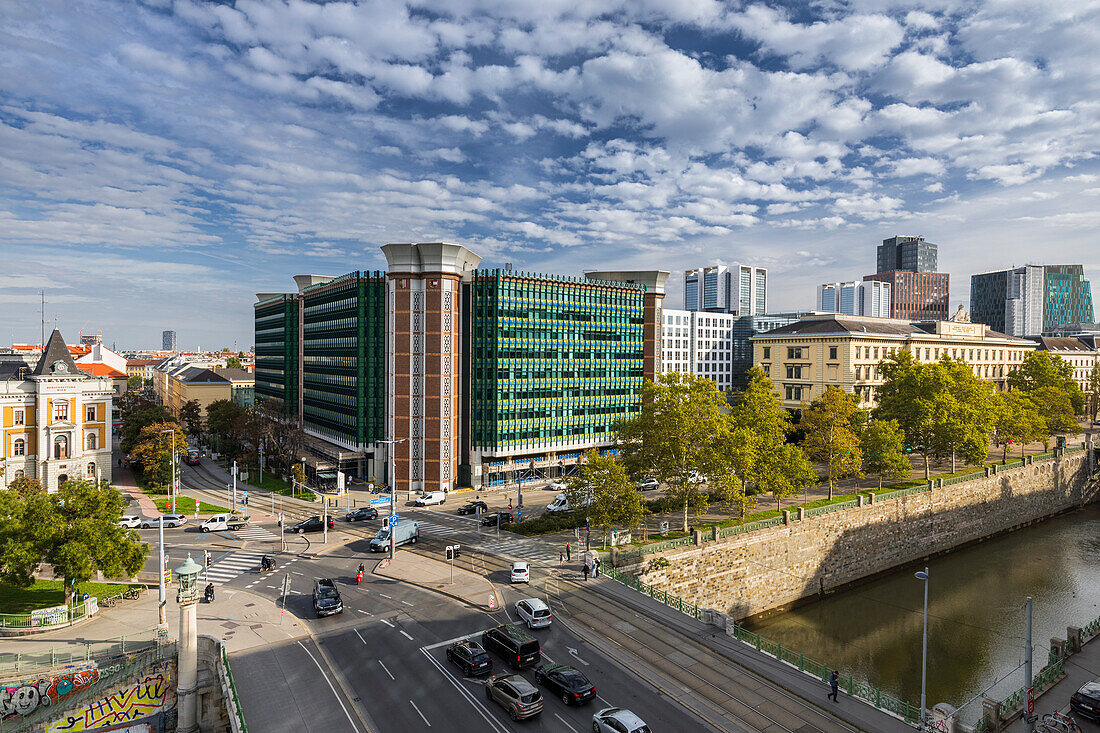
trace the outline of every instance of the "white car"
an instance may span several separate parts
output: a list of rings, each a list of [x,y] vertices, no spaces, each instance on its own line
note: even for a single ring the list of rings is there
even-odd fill
[[[435,491],[431,492],[426,492],[417,497],[414,501],[414,505],[419,506],[442,505],[446,500],[446,493],[442,491]]]
[[[644,491],[651,490],[655,490],[659,488],[659,482],[654,478],[642,478],[637,484],[638,489]]]
[[[629,710],[615,707],[610,707],[601,710],[593,715],[592,729],[594,733],[650,733],[650,728],[635,714]]]
[[[530,579],[530,573],[529,564],[524,561],[517,561],[512,564],[510,576],[511,583],[529,583]]]
[[[560,492],[564,492],[567,487],[565,483],[559,482],[553,482],[545,488],[552,491]]]
[[[541,599],[535,598],[519,600],[515,605],[516,612],[520,619],[524,621],[529,629],[540,628],[550,626],[552,618],[550,609]]]
[[[141,517],[134,515],[123,515],[118,521],[119,526],[133,529],[141,526]]]
[[[164,514],[163,519],[164,527],[169,528],[178,527],[186,523],[187,519],[185,515],[177,514]],[[140,525],[142,529],[155,528],[160,527],[161,517],[142,517]]]

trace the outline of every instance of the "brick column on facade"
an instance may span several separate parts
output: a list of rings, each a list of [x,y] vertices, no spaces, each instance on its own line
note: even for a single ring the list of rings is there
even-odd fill
[[[390,267],[387,276],[387,317],[388,321],[387,364],[393,365],[387,380],[387,427],[389,439],[406,440],[394,446],[395,476],[399,490],[450,490],[456,481],[459,451],[459,432],[457,403],[459,368],[459,287],[464,274],[473,271],[482,258],[462,246],[444,243],[388,244],[382,247]]]

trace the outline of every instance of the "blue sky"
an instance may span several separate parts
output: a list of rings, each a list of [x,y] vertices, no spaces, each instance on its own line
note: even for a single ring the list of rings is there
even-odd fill
[[[38,340],[38,288],[47,289],[47,314],[75,341],[76,330],[99,331],[120,346],[155,347],[162,329],[175,328],[182,346],[251,345],[254,292],[291,289],[295,272],[335,274],[385,265],[378,246],[390,241],[456,241],[482,254],[486,265],[571,274],[617,266],[673,270],[668,306],[683,302],[679,270],[712,262],[753,262],[769,267],[773,310],[811,307],[816,283],[872,273],[876,243],[893,234],[921,234],[940,245],[940,269],[952,273],[952,302],[969,302],[969,274],[1026,262],[1083,263],[1093,278],[1100,274],[1100,101],[1100,2],[908,2],[720,3],[701,0],[342,2],[321,5],[293,0],[94,2],[83,0],[0,0],[0,306],[7,340]]]

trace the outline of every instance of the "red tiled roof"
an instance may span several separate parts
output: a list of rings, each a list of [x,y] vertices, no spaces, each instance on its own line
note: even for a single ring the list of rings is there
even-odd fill
[[[115,369],[104,363],[78,363],[77,365],[80,370],[88,374],[95,376],[102,376],[114,378],[124,378],[128,376],[125,373]]]

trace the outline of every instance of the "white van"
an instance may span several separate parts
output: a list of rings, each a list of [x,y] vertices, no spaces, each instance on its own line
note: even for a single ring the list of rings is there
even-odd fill
[[[408,543],[416,543],[419,536],[419,529],[417,521],[405,521],[398,524],[394,529],[394,545],[399,546]],[[383,527],[369,543],[370,552],[384,552],[390,547],[390,527]]]
[[[546,512],[563,512],[569,510],[569,506],[568,501],[564,493],[559,493],[554,499],[546,508]]]
[[[446,500],[446,492],[442,491],[424,492],[413,501],[414,505],[419,506],[442,505]]]
[[[213,531],[236,530],[243,528],[247,524],[250,517],[237,514],[218,514],[210,517],[200,524],[200,528],[203,533]]]

